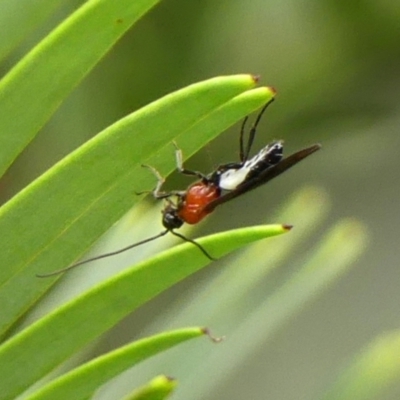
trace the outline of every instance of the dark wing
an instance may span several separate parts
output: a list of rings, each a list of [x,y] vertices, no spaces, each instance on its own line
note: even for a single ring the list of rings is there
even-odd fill
[[[258,175],[242,183],[234,190],[227,193],[211,202],[204,207],[204,211],[208,213],[213,211],[218,206],[245,193],[254,189],[264,184],[287,170],[321,148],[321,144],[317,144],[301,150],[285,158],[275,165],[265,170]]]

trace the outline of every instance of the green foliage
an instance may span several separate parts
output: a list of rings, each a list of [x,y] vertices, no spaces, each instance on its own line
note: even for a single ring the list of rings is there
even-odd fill
[[[33,138],[69,93],[87,74],[122,35],[147,11],[159,0],[139,0],[135,1],[127,0],[112,2],[105,0],[90,0],[80,8],[61,24],[17,64],[0,82],[0,175],[4,172],[11,163]]]
[[[210,263],[210,261],[191,244],[186,243],[143,262],[117,275],[59,308],[7,341],[0,349],[0,374],[3,370],[5,375],[0,384],[0,389],[4,396],[19,393],[15,391],[26,387],[37,379],[43,376],[89,342],[111,327],[139,306],[180,280]],[[255,240],[283,233],[287,230],[280,225],[236,230],[210,236],[198,242],[217,256],[222,256],[236,248]],[[18,366],[28,362],[32,367],[19,372]],[[42,349],[40,357],[34,357],[38,349]],[[16,373],[5,373],[10,369]],[[53,346],[45,346],[50,342]]]
[[[167,398],[172,392],[176,385],[176,382],[172,379],[165,376],[158,376],[150,381],[148,384],[140,388],[131,395],[124,398],[123,400],[161,400]]]
[[[37,391],[32,395],[26,398],[30,400],[48,400],[57,399],[61,400],[78,399],[85,399],[97,390],[96,389],[113,377],[143,360],[160,352],[164,351],[185,341],[198,337],[207,333],[204,329],[198,328],[187,328],[184,329],[167,332],[134,342],[89,362],[56,379]],[[172,390],[174,383],[160,377],[152,381],[146,389],[146,391],[168,393]]]
[[[183,342],[207,333],[203,328],[186,328],[150,335],[93,359],[70,371],[51,378],[46,376],[110,329],[139,306],[210,263],[193,245],[186,243],[153,256],[94,286],[28,326],[20,324],[44,294],[58,290],[54,285],[62,275],[49,279],[39,279],[34,275],[51,272],[70,265],[87,251],[90,246],[142,198],[134,192],[153,188],[153,184],[142,164],[154,165],[165,176],[174,170],[171,141],[175,140],[188,158],[221,132],[271,99],[274,94],[269,87],[254,88],[257,80],[250,74],[224,76],[207,80],[171,93],[110,125],[95,137],[60,161],[0,208],[0,234],[3,246],[0,255],[0,299],[1,309],[0,332],[5,342],[0,346],[0,400],[12,399],[28,390],[23,399],[90,399],[99,387],[134,365]],[[232,263],[237,265],[221,273],[212,284],[190,294],[191,306],[173,305],[166,315],[154,319],[149,331],[165,330],[169,320],[184,325],[194,315],[229,332],[232,341],[216,354],[212,348],[190,350],[184,365],[169,355],[169,361],[192,373],[193,381],[180,392],[186,398],[206,398],[225,372],[245,358],[302,308],[346,272],[365,247],[367,240],[366,230],[357,220],[338,221],[319,241],[304,260],[295,260],[297,271],[267,297],[259,284],[279,265],[288,262],[295,251],[322,221],[328,207],[327,195],[318,189],[305,189],[288,202],[277,215],[277,221],[288,222],[299,216],[298,232],[257,244]],[[35,47],[0,81],[0,172],[4,173],[51,117],[58,107],[128,29],[156,4],[159,0],[88,0]],[[390,354],[399,347],[397,335],[373,348],[325,399],[369,398],[362,389],[368,380],[375,395],[398,375],[398,365]],[[3,30],[10,40],[0,45],[0,58],[4,58],[30,32],[40,25],[60,4],[43,0],[36,3],[34,13],[28,8],[31,2],[20,1],[26,12],[15,13],[12,2],[3,0]],[[214,256],[220,258],[248,244],[288,232],[281,223],[245,228],[213,235],[197,240]],[[165,399],[177,385],[172,379],[160,375],[125,399]],[[145,367],[135,375],[143,381],[147,380]],[[246,345],[231,346],[239,338],[248,338]],[[241,322],[237,327],[231,320],[231,309]],[[24,27],[18,32],[9,29],[16,24]],[[250,304],[253,311],[250,315],[244,303]],[[149,363],[150,373],[155,371],[154,364]],[[206,363],[217,368],[203,368]],[[377,367],[387,373],[377,374]],[[141,229],[141,221],[134,222]]]
[[[4,206],[1,211],[0,230],[7,239],[7,250],[1,253],[1,261],[8,267],[1,271],[1,281],[0,298],[7,301],[20,286],[28,288],[18,300],[13,299],[3,316],[1,329],[3,333],[52,285],[52,280],[32,282],[32,275],[58,269],[69,265],[92,244],[95,240],[132,207],[134,195],[130,182],[135,181],[138,190],[146,187],[149,172],[140,167],[144,163],[151,163],[156,157],[159,161],[167,158],[167,144],[181,134],[189,137],[182,146],[190,153],[218,132],[221,124],[233,123],[245,113],[260,105],[271,96],[271,92],[265,89],[254,91],[248,95],[235,99],[221,111],[229,110],[219,124],[212,124],[219,116],[220,111],[211,114],[221,105],[254,84],[251,76],[243,75],[216,79],[178,91],[115,123],[79,149],[57,164]],[[152,135],[158,125],[166,127],[160,135]],[[195,140],[190,140],[194,131],[200,131],[204,134]],[[36,232],[46,226],[41,235]],[[24,226],[17,223],[24,219]]]

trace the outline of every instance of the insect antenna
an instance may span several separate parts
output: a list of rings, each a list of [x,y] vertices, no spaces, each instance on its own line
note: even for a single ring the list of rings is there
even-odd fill
[[[244,149],[243,138],[244,136],[245,126],[248,119],[248,116],[246,116],[243,121],[241,126],[240,135],[240,147],[239,156],[241,163],[243,163],[247,160],[248,156],[248,154],[247,153],[245,157]]]
[[[180,238],[185,241],[190,243],[194,245],[208,258],[213,261],[217,260],[209,254],[201,245],[194,240],[191,239],[183,235],[172,230],[170,232],[174,235]]]
[[[249,156],[250,151],[253,144],[257,128],[260,121],[264,113],[268,107],[274,100],[273,98],[267,102],[261,110],[257,116],[255,121],[249,132],[249,138],[247,143],[246,150],[244,150],[243,138],[244,136],[244,130],[248,117],[245,117],[241,127],[240,136],[240,158],[241,162],[246,162]]]
[[[84,264],[101,259],[119,254],[131,249],[159,238],[167,234],[170,230],[166,229],[166,230],[154,236],[141,241],[135,243],[123,248],[112,252],[106,253],[87,259],[71,265],[65,268],[54,271],[49,273],[43,274],[35,274],[39,278],[44,278],[54,276],[68,271]],[[178,236],[176,233],[171,231],[171,232]],[[185,239],[189,242],[191,240]],[[199,245],[196,243],[197,247]]]

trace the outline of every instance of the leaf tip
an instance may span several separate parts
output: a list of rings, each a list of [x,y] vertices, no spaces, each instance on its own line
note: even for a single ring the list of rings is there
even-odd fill
[[[265,87],[270,91],[273,97],[275,97],[277,93],[277,91],[274,87],[270,86]]]
[[[208,328],[202,328],[202,332],[210,338],[210,340],[214,342],[215,343],[219,343],[224,340],[225,340],[225,336],[217,337],[213,336]]]

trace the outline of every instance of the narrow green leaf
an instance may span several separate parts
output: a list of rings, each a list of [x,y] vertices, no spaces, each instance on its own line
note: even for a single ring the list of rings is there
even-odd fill
[[[4,399],[11,399],[68,358],[81,348],[113,326],[133,310],[159,293],[210,263],[209,259],[190,243],[184,243],[124,271],[57,309],[10,339],[0,347],[0,392]],[[239,229],[210,236],[197,240],[212,255],[219,258],[234,250],[251,242],[287,232],[287,228],[280,225],[272,225]],[[30,368],[20,368],[28,364]]]
[[[158,376],[152,380],[147,384],[143,386],[130,395],[126,396],[123,400],[162,400],[168,398],[171,393],[172,393],[176,386],[176,381],[170,377],[164,376]]]
[[[249,74],[228,77],[216,78],[190,86],[167,96],[120,120],[60,162],[0,209],[0,236],[4,238],[4,249],[0,254],[0,264],[5,266],[0,272],[0,303],[2,307],[2,318],[0,322],[0,332],[4,332],[52,285],[53,280],[36,280],[34,275],[59,269],[71,264],[78,257],[141,198],[134,193],[154,187],[154,178],[140,164],[150,164],[160,168],[162,174],[174,169],[173,147],[170,143],[176,136],[186,155],[193,153],[211,138],[249,112],[259,107],[273,95],[269,88],[259,88],[243,94],[229,102],[236,95],[252,87],[255,81]]]
[[[0,62],[11,51],[33,30],[38,27],[40,23],[46,19],[55,9],[65,2],[61,0],[33,0],[0,0]]]
[[[187,328],[166,332],[136,341],[99,357],[78,367],[56,379],[29,396],[25,400],[75,400],[84,399],[89,396],[102,385],[127,369],[150,357],[188,340],[204,335],[207,331],[201,328]],[[150,390],[165,388],[165,382],[153,381],[145,387]]]
[[[0,176],[32,139],[74,87],[82,80],[101,58],[129,28],[159,0],[89,0],[51,33],[12,69],[0,82]]]
[[[398,383],[400,378],[400,331],[395,331],[380,337],[371,344],[362,354],[358,356],[354,362],[341,376],[332,388],[320,399],[325,400],[364,400],[383,399],[385,394],[384,391],[391,385]]]

